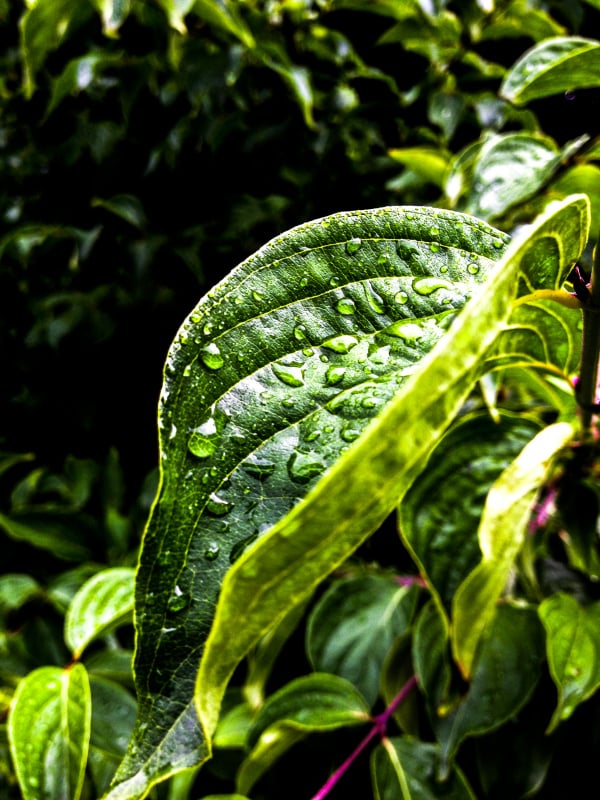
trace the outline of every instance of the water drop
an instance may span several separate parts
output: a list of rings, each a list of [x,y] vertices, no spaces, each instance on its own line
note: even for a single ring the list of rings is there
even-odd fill
[[[440,246],[438,243],[432,242],[434,243],[430,243],[430,247],[429,248],[431,252],[437,252],[440,250]]]
[[[258,532],[256,532],[242,540],[234,545],[230,553],[229,559],[231,563],[234,563],[242,554],[248,547],[251,544],[255,541],[258,535]]]
[[[363,398],[361,402],[361,407],[368,409],[374,408],[380,404],[380,400],[372,396],[368,396]]]
[[[467,270],[469,274],[475,275],[479,272],[480,268],[478,264],[474,263],[471,263],[467,266]]]
[[[356,306],[353,300],[349,298],[342,298],[337,302],[336,306],[336,310],[341,314],[346,316],[355,314],[356,310]]]
[[[384,313],[385,309],[383,300],[370,284],[365,284],[365,293],[367,301],[372,309],[379,314]]]
[[[354,237],[346,243],[346,249],[347,253],[352,254],[356,253],[362,245],[362,240],[358,237]]]
[[[452,285],[447,281],[434,277],[425,277],[414,280],[413,285],[413,289],[420,295],[427,296],[441,289],[451,289]]]
[[[200,357],[207,368],[214,370],[220,369],[224,363],[223,357],[216,343],[212,342],[204,347],[200,351]]]
[[[279,363],[272,364],[272,369],[277,378],[286,385],[294,387],[299,387],[304,385],[304,374],[302,369],[297,366],[290,366]]]
[[[254,290],[253,292],[252,290],[252,296],[255,301],[259,302],[263,300],[264,296],[260,293],[259,292]]]
[[[237,295],[233,297],[233,300],[234,304],[239,305],[240,305],[244,302],[242,297],[239,295]]]
[[[430,236],[435,237],[439,236],[440,232],[439,228],[435,227],[431,227],[429,232],[430,234]]]
[[[307,453],[295,452],[288,461],[288,472],[292,480],[298,483],[305,483],[323,472],[326,466],[322,461],[319,454],[311,452]]]
[[[167,602],[167,610],[172,613],[176,613],[182,611],[189,605],[190,599],[181,589],[177,584]]]
[[[306,329],[305,325],[297,325],[293,331],[294,338],[298,341],[304,341],[306,338]]]
[[[220,552],[220,546],[215,542],[210,542],[204,551],[204,558],[210,561],[215,560],[218,556]]]
[[[419,257],[419,250],[416,246],[405,241],[399,241],[396,246],[396,250],[401,259],[407,262],[413,261]]]
[[[305,288],[308,284],[308,277],[304,276],[300,279],[299,284],[301,288]]]
[[[198,458],[203,459],[211,457],[216,452],[216,443],[215,439],[205,435],[195,430],[191,435],[188,441],[188,448],[191,453]]]
[[[187,364],[183,371],[183,377],[189,377],[191,373],[192,366],[191,362],[190,364]]]
[[[415,345],[417,341],[423,337],[423,330],[418,324],[408,321],[401,320],[394,323],[384,331],[389,334],[403,339],[408,345]]]
[[[360,430],[352,427],[347,427],[341,430],[340,435],[343,441],[348,442],[352,442],[356,440],[360,436],[361,432]]]
[[[346,372],[346,368],[339,366],[332,366],[328,368],[326,373],[325,380],[326,384],[332,386],[337,384],[341,382]]]
[[[494,239],[492,243],[495,249],[500,249],[504,246],[504,242],[500,239]]]
[[[407,303],[408,299],[408,294],[404,291],[400,291],[395,294],[394,299],[395,302],[402,305]]]
[[[272,475],[275,469],[275,463],[269,460],[257,457],[253,457],[244,463],[244,470],[254,477],[262,481]]]
[[[336,287],[339,285],[340,281],[339,277],[335,276],[332,276],[329,281],[329,285],[332,287]]]
[[[358,344],[358,338],[348,334],[343,334],[338,336],[335,336],[323,342],[322,347],[326,348],[338,353],[347,353]]]
[[[294,408],[295,404],[294,400],[291,398],[284,398],[281,402],[283,407],[288,410]]]
[[[307,442],[311,442],[315,440],[320,437],[321,433],[321,431],[316,429],[311,431],[305,435],[304,440]]]
[[[209,321],[204,325],[203,329],[203,333],[207,336],[209,336],[212,334],[214,327],[213,322]]]
[[[233,509],[233,504],[226,501],[221,498],[215,493],[211,494],[206,503],[206,510],[211,514],[217,516],[223,516],[229,513]]]

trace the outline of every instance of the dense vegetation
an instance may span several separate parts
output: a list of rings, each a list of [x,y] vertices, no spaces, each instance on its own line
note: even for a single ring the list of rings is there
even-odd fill
[[[0,720],[0,794],[9,798],[100,798],[121,764],[140,704],[137,733],[110,797],[228,798],[310,798],[365,737],[370,747],[326,795],[392,798],[556,796],[588,785],[595,775],[600,626],[594,346],[598,286],[588,286],[600,224],[600,3],[523,0],[38,0],[24,3],[0,0],[0,356],[3,376],[0,478]],[[209,466],[228,422],[214,410],[225,397],[251,441],[254,421],[291,416],[305,402],[333,403],[367,362],[370,396],[354,395],[369,413],[341,413],[338,444],[290,451],[266,428],[259,430],[249,472],[258,498],[252,506],[239,482],[233,503],[213,487],[219,468],[235,476],[242,461],[232,437],[233,462]],[[136,686],[132,675],[134,580],[142,534],[158,486],[156,408],[164,376],[161,411],[162,494],[147,532],[138,580]],[[192,312],[164,363],[170,342],[199,299],[266,241],[295,226],[342,210],[411,205],[373,215],[340,215],[290,231],[240,267]],[[161,516],[174,496],[181,507],[204,501],[201,538],[190,555],[179,533],[192,519],[184,511],[167,525]],[[294,580],[254,613],[252,599],[294,554]],[[262,386],[266,410],[254,408],[241,380],[267,364],[281,382]],[[197,648],[208,635],[223,574],[223,541],[230,547],[221,615],[213,629],[196,690]],[[337,328],[301,295],[302,281],[326,281],[320,291],[337,310]],[[185,612],[187,636],[163,647],[152,620]],[[301,316],[289,328],[303,361],[294,362],[278,308],[294,301]],[[204,371],[178,396],[191,351],[200,345]],[[512,496],[500,523],[483,507],[489,490]],[[203,719],[204,731],[170,725],[182,705]],[[351,293],[357,262],[369,287],[364,298]],[[442,363],[455,369],[452,391],[441,392]],[[298,532],[296,552],[278,546],[292,530]],[[247,338],[217,340],[244,323]],[[372,515],[367,500],[383,486],[381,503]],[[276,478],[290,503],[268,493]],[[331,264],[318,261],[317,250],[332,246]],[[589,335],[580,370],[582,318]],[[138,788],[118,787],[143,770]],[[276,278],[251,283],[265,266]],[[185,477],[197,468],[198,485],[191,491]],[[259,451],[273,435],[274,451]]]

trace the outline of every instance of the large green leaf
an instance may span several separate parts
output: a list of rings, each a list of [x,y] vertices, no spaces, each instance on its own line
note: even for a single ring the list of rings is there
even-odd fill
[[[143,543],[137,586],[137,687],[142,709],[128,754],[110,798],[142,796],[153,782],[206,757],[225,685],[235,667],[256,641],[358,546],[393,508],[472,386],[483,360],[511,309],[522,259],[533,274],[538,263],[533,252],[548,237],[560,239],[561,262],[576,258],[587,227],[587,199],[577,196],[557,205],[512,248],[501,268],[492,266],[505,247],[506,237],[481,222],[462,214],[417,208],[392,208],[340,214],[300,226],[267,244],[206,296],[184,323],[169,353],[160,410],[161,484]],[[198,706],[204,734],[191,701],[198,662],[212,627],[198,678]],[[473,292],[477,295],[454,322],[456,312]]]
[[[12,756],[24,800],[77,800],[81,794],[89,744],[91,717],[91,697],[87,672],[81,663],[64,670],[57,667],[42,667],[29,674],[18,686],[9,715],[8,732]]]
[[[564,594],[556,594],[543,601],[539,608],[539,615],[546,630],[548,661],[551,674],[559,693],[558,703],[549,726],[549,732],[571,715],[577,706],[593,694],[600,685],[600,603],[595,603],[586,608],[580,606],[574,597]]]
[[[594,40],[575,36],[568,37],[554,37],[541,42],[525,53],[511,68],[503,81],[500,92],[505,98],[518,105],[524,105],[533,100],[571,90],[596,86],[600,85],[600,43]]]
[[[323,596],[311,614],[307,628],[306,651],[315,670],[339,675],[357,687],[372,707],[377,698],[383,662],[395,638],[407,630],[411,622],[417,597],[415,587],[401,585],[391,576],[370,575],[352,578],[333,584]]]
[[[496,603],[505,587],[515,560],[523,544],[536,497],[558,452],[574,438],[573,426],[564,422],[546,427],[528,444],[514,461],[500,475],[488,493],[478,532],[478,537],[483,557],[481,562],[469,575],[457,590],[453,600],[452,623],[452,640],[456,660],[465,676],[470,676],[478,647],[496,612]]]
[[[488,413],[464,417],[441,440],[432,454],[427,467],[412,485],[400,508],[400,527],[402,535],[409,543],[424,576],[444,609],[449,613],[455,590],[480,561],[481,553],[477,537],[479,522],[489,488],[500,474],[539,430],[541,424],[525,417],[503,414],[497,423]]]

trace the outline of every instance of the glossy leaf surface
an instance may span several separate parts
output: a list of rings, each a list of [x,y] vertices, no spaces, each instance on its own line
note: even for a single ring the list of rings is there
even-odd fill
[[[414,739],[410,737],[395,737],[384,740],[373,753],[371,759],[371,770],[375,800],[436,800],[441,797],[451,800],[474,800],[475,796],[460,771],[454,768],[443,784],[437,778],[437,765],[439,758],[439,746]]]
[[[453,599],[452,622],[452,634],[454,654],[464,676],[470,676],[478,646],[496,611],[496,604],[506,585],[515,560],[524,542],[536,498],[558,453],[574,438],[573,426],[565,422],[546,427],[532,440],[496,480],[487,495],[478,531],[478,537],[483,559],[459,587]]]
[[[593,694],[600,685],[600,603],[597,602],[587,607],[580,606],[576,599],[569,595],[559,593],[544,600],[539,609],[539,614],[546,631],[548,661],[552,677],[559,693],[558,704],[549,726],[549,732],[571,715],[577,706]]]
[[[522,56],[510,69],[503,82],[500,92],[505,98],[518,105],[524,105],[536,99],[580,88],[593,87],[600,85],[600,43],[594,40],[573,36],[567,37],[555,37],[541,42]]]
[[[427,467],[413,484],[400,508],[400,529],[405,540],[409,542],[421,571],[448,614],[457,588],[480,561],[481,555],[477,532],[487,493],[494,481],[539,430],[539,424],[524,417],[503,415],[497,424],[488,413],[468,417],[456,424],[440,442],[433,453]]]
[[[379,685],[382,666],[393,640],[408,629],[414,612],[417,597],[416,588],[399,585],[393,577],[377,576],[366,576],[337,582],[325,593],[311,614],[307,630],[307,653],[315,670],[339,675],[357,687],[371,706],[379,694]]]
[[[79,658],[82,652],[91,641],[131,619],[133,609],[134,589],[134,569],[125,567],[107,569],[99,572],[82,586],[71,602],[65,620],[65,639],[75,658]]]
[[[42,667],[30,673],[18,686],[10,712],[8,730],[11,751],[24,800],[77,800],[81,795],[90,737],[91,707],[90,689],[87,673],[83,665],[77,664],[65,670],[55,667]]]

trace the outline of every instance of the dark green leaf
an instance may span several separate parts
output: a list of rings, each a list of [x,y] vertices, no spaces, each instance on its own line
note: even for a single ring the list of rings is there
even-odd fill
[[[371,771],[375,800],[436,800],[442,797],[446,800],[475,800],[475,796],[461,772],[454,767],[442,784],[437,777],[437,766],[440,755],[439,746],[423,742],[408,736],[385,739],[371,755]]]
[[[124,754],[134,724],[138,706],[131,694],[122,687],[108,680],[94,676],[90,678],[92,702],[91,737],[90,741],[89,764],[96,790],[97,796],[101,796],[108,788],[116,769]]]
[[[357,687],[371,706],[378,696],[382,666],[393,640],[409,628],[417,597],[415,588],[400,585],[394,578],[382,576],[364,576],[334,583],[321,599],[311,614],[307,629],[307,653],[315,670],[339,675]]]

